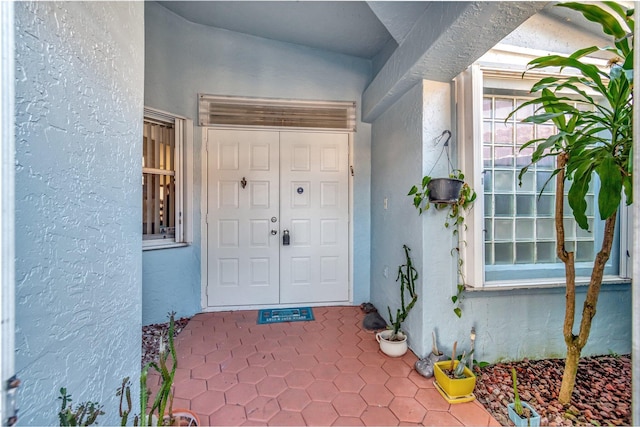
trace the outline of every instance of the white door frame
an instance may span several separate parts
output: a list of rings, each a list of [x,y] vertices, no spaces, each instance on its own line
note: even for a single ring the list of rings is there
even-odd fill
[[[348,134],[348,157],[349,177],[348,181],[349,207],[349,215],[348,226],[349,232],[348,289],[348,304],[353,304],[353,257],[354,239],[353,224],[354,178],[353,170],[354,148],[354,133],[349,131],[332,129],[328,130],[302,129],[298,128],[260,127],[219,126],[202,127],[202,140],[200,156],[201,160],[201,276],[201,306],[203,312],[260,309],[273,307],[273,305],[248,305],[209,307],[207,299],[208,261],[207,213],[208,175],[209,171],[207,161],[207,129],[248,130],[271,130],[279,132],[313,132],[330,133],[343,132]],[[328,306],[337,304],[333,303],[326,303],[304,304],[312,306]],[[285,308],[289,307],[300,306],[300,304],[280,304],[279,307]]]
[[[15,271],[14,266],[15,252],[14,245],[15,189],[14,178],[15,172],[14,149],[15,145],[14,124],[14,101],[15,97],[14,62],[14,11],[12,2],[0,2],[0,190],[0,324],[0,383],[0,425],[7,425],[9,417],[15,416],[8,392],[8,379],[13,376],[15,368],[15,357],[14,353],[15,341]]]

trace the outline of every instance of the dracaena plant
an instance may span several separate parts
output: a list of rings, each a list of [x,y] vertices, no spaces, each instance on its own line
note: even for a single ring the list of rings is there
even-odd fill
[[[522,104],[511,115],[524,108],[533,108],[535,113],[522,121],[535,124],[552,123],[558,131],[548,138],[531,140],[521,148],[535,146],[530,165],[520,170],[520,180],[530,166],[548,157],[555,158],[555,208],[556,250],[558,258],[565,264],[566,288],[566,307],[563,331],[567,353],[559,400],[563,404],[569,403],[574,386],[580,354],[587,341],[601,286],[605,265],[610,255],[618,209],[623,199],[628,204],[632,204],[633,56],[633,35],[634,27],[633,10],[612,2],[585,4],[572,2],[556,5],[579,12],[587,19],[600,25],[604,34],[611,39],[611,45],[606,47],[586,47],[568,56],[552,55],[537,58],[529,63],[527,70],[557,68],[572,71],[569,75],[544,77],[533,85],[531,91],[539,97]],[[595,175],[599,177],[598,208],[601,219],[605,221],[602,245],[595,258],[583,310],[578,334],[573,333],[575,306],[575,262],[573,252],[568,251],[565,245],[564,216],[564,188],[569,185],[568,202],[577,223],[582,229],[588,229],[586,194]],[[601,68],[585,60],[586,56],[598,51],[607,52],[610,58],[607,68]]]

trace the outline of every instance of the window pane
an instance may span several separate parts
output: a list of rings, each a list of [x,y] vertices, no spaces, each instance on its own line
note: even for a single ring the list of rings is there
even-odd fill
[[[516,222],[516,239],[519,241],[534,241],[534,219],[517,219]]]
[[[557,261],[555,247],[555,242],[538,242],[536,245],[536,261],[539,263],[553,263]]]
[[[504,240],[513,241],[513,220],[507,219],[495,219],[495,240]]]
[[[492,126],[492,122],[488,121],[489,122],[485,121],[483,124],[483,143],[487,144],[491,144],[492,140],[493,133]]]
[[[516,165],[520,168],[527,166],[531,163],[531,159],[533,152],[534,151],[532,147],[527,147],[523,149],[518,149],[516,156]]]
[[[537,239],[551,240],[555,238],[555,234],[554,219],[538,219],[536,222],[536,235]]]
[[[555,128],[554,126],[550,125],[536,125],[537,138],[543,138],[545,139],[555,134],[556,133]]]
[[[492,168],[493,166],[493,157],[492,150],[491,146],[484,146],[483,149],[483,166],[486,168]]]
[[[509,146],[494,146],[494,163],[496,167],[509,167],[514,165],[514,158],[513,147]]]
[[[534,216],[534,207],[535,195],[516,195],[516,212],[517,216]]]
[[[143,240],[164,239],[175,239],[175,196],[176,192],[175,179],[175,129],[173,123],[164,123],[145,119],[143,129],[143,153],[142,162],[143,166],[142,193],[142,218]]]
[[[522,145],[529,141],[534,139],[534,124],[522,124],[518,123],[516,127],[516,142],[518,145]]]
[[[571,240],[575,239],[576,233],[576,229],[577,225],[574,219],[572,218],[567,218],[565,217],[563,223],[564,221],[565,233],[565,239],[567,240]]]
[[[485,265],[492,265],[493,263],[493,249],[492,244],[485,244]]]
[[[514,190],[516,179],[515,175],[515,171],[496,170],[494,174],[495,184],[495,192],[513,192]]]
[[[513,243],[495,243],[495,264],[514,264],[513,249]]]
[[[145,121],[143,132],[143,168],[149,168],[158,169],[166,171],[174,171],[175,136],[175,132],[172,124],[159,124]]]
[[[514,139],[513,132],[514,128],[512,124],[508,123],[500,122],[496,122],[494,125],[494,143],[505,144],[512,144]]]
[[[583,239],[593,239],[593,233],[592,233],[594,225],[594,220],[592,219],[588,219],[587,221],[588,225],[588,229],[589,231],[583,229],[579,227],[577,227],[577,237]]]
[[[544,189],[549,192],[554,192],[555,188],[555,177],[550,180],[548,179],[552,176],[552,172],[540,171],[536,173],[536,192],[539,193]]]
[[[489,194],[485,194],[484,199],[484,203],[485,217],[492,217],[493,215],[492,209],[493,205],[492,196]]]
[[[484,191],[487,192],[492,192],[493,188],[493,172],[490,170],[485,170],[484,175]]]
[[[535,192],[535,174],[530,171],[526,172],[521,178],[521,182],[518,182],[518,192]]]
[[[513,111],[514,107],[514,100],[511,98],[496,98],[495,101],[495,115],[494,113],[496,119],[502,120],[506,119],[509,114]]]
[[[143,173],[143,188],[142,192],[143,214],[143,239],[154,239],[175,238],[175,222],[174,205],[175,201],[172,196],[175,192],[175,181],[173,176],[147,173]]]
[[[580,262],[583,261],[592,261],[594,258],[594,245],[592,241],[579,241],[577,243],[577,247],[575,259]]]
[[[529,264],[534,262],[534,243],[516,243],[516,263],[525,263]]]
[[[537,199],[537,216],[542,217],[551,217],[555,216],[555,197],[544,194]]]
[[[528,106],[521,109],[516,113],[516,120],[521,120],[534,114],[534,106],[532,105],[528,105]],[[521,99],[516,102],[517,106],[523,105],[522,104],[526,101]]]
[[[512,195],[495,195],[495,217],[506,216],[514,216],[514,200],[513,202],[514,196]]]
[[[485,241],[489,241],[493,240],[493,229],[491,220],[487,219],[485,219],[484,226],[484,237]]]
[[[492,98],[484,98],[483,101],[483,117],[486,118],[491,118],[492,116]]]

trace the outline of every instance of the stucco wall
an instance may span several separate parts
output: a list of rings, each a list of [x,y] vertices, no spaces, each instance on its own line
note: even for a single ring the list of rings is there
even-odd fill
[[[191,23],[155,3],[146,2],[145,9],[146,43],[145,105],[189,117],[197,121],[197,93],[240,96],[359,101],[363,90],[370,78],[371,66],[369,61],[208,27]],[[200,237],[202,176],[201,167],[202,127],[194,126],[194,242],[190,247],[150,251],[143,253],[143,324],[165,321],[167,311],[174,310],[180,315],[191,315],[201,310]],[[370,125],[359,122],[355,136],[354,183],[354,302],[358,303],[369,300],[370,160]]]
[[[17,2],[15,6],[16,50],[16,370],[23,383],[19,390],[20,424],[25,425],[55,425],[57,421],[59,387],[67,387],[75,402],[98,400],[105,405],[106,414],[100,422],[101,426],[119,423],[115,392],[124,377],[139,378],[141,346],[141,232],[140,223],[141,197],[141,124],[143,104],[144,46],[143,4],[119,2]]]
[[[400,304],[399,284],[395,280],[397,276],[398,267],[405,262],[402,246],[406,244],[411,250],[412,259],[419,273],[417,292],[420,298],[403,325],[403,330],[408,334],[410,347],[417,353],[422,353],[423,317],[422,309],[428,290],[422,266],[423,250],[422,229],[423,225],[411,203],[411,199],[406,195],[413,184],[418,182],[422,175],[422,122],[423,88],[419,83],[411,89],[374,122],[372,128],[372,185],[371,234],[372,238],[371,271],[371,300],[384,318],[388,320],[387,306],[390,306],[394,315]],[[387,208],[383,207],[386,198]]]

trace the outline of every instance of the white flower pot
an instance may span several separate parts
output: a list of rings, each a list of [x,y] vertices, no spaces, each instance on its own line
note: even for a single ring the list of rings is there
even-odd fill
[[[407,338],[402,332],[397,333],[402,339],[399,341],[390,341],[389,338],[394,332],[391,330],[386,330],[376,333],[376,339],[380,346],[381,351],[387,355],[393,357],[399,357],[405,354],[408,351]]]

